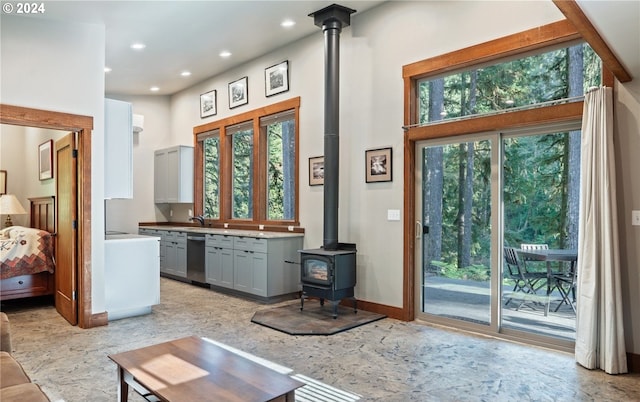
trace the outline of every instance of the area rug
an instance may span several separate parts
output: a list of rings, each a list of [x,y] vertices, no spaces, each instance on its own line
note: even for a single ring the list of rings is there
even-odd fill
[[[355,313],[353,307],[339,306],[337,318],[333,319],[333,308],[329,302],[322,306],[315,300],[309,300],[304,303],[304,310],[300,311],[300,302],[280,306],[257,311],[250,321],[291,335],[332,335],[385,318],[385,315],[359,310]]]

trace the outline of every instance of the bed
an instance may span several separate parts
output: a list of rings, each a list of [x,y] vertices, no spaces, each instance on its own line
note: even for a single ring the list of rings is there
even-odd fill
[[[54,197],[46,197],[30,198],[30,228],[17,226],[0,230],[0,300],[7,300],[54,294],[55,287],[54,274],[55,268],[54,251],[55,217],[54,219],[55,204]]]

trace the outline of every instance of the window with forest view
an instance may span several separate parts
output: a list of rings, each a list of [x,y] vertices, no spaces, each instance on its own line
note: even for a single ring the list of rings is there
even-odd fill
[[[230,222],[234,220],[242,221],[241,224],[298,225],[298,194],[297,190],[298,172],[298,116],[300,97],[290,99],[194,128],[196,139],[196,159],[195,211],[206,219]]]
[[[220,215],[220,145],[219,130],[217,130],[209,136],[203,139],[203,163],[204,167],[203,182],[203,191],[204,195],[203,200],[204,216],[209,217],[214,219],[218,219]]]
[[[253,213],[253,129],[250,127],[237,130],[231,133],[232,153],[232,216],[236,219],[252,219]]]
[[[267,164],[266,168],[267,174],[267,208],[266,215],[268,220],[293,220],[295,216],[295,191],[296,187],[295,162],[295,152],[296,148],[295,137],[295,123],[292,112],[283,115],[261,120],[261,124],[266,128],[267,144]]]
[[[554,101],[582,96],[589,87],[601,85],[601,61],[588,44],[584,43],[566,48],[554,50],[497,64],[475,68],[442,77],[425,80],[419,83],[419,112],[420,124],[475,115],[492,113]]]

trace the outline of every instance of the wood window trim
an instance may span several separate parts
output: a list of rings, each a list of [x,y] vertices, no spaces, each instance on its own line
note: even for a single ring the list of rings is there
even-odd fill
[[[258,229],[259,225],[263,225],[265,230],[278,231],[289,231],[288,226],[294,226],[294,232],[304,232],[299,226],[299,189],[297,184],[295,191],[295,217],[293,221],[282,221],[266,220],[266,195],[260,190],[265,188],[267,179],[265,169],[260,169],[266,162],[266,156],[259,152],[266,143],[266,131],[260,127],[260,118],[293,109],[295,113],[295,131],[299,134],[299,119],[300,97],[290,99],[195,127],[193,129],[195,155],[194,160],[195,181],[194,186],[194,210],[196,214],[202,214],[204,210],[203,203],[203,150],[202,143],[197,141],[197,135],[214,130],[219,130],[220,142],[220,171],[230,172],[232,167],[231,147],[230,140],[226,134],[226,127],[249,121],[253,121],[254,149],[254,162],[253,172],[254,176],[253,195],[254,210],[252,219],[245,220],[232,218],[231,187],[230,174],[220,174],[220,208],[219,219],[207,219],[209,227],[222,227],[226,223],[228,228],[251,229]],[[295,144],[296,157],[299,164],[299,139]],[[295,169],[295,182],[299,184],[299,169]]]
[[[404,196],[403,207],[406,212],[404,216],[403,255],[403,305],[400,315],[402,320],[411,321],[416,318],[415,265],[415,243],[416,227],[415,205],[416,190],[415,177],[416,157],[415,146],[418,141],[435,138],[440,138],[510,128],[577,120],[582,117],[583,102],[575,102],[494,115],[480,116],[422,126],[410,126],[418,122],[417,97],[418,81],[424,78],[523,53],[580,39],[580,35],[569,21],[564,20],[449,53],[403,66],[404,92],[404,124],[407,128],[404,138]],[[612,75],[603,64],[603,82],[609,81]]]
[[[12,125],[78,132],[78,215],[78,254],[77,258],[78,292],[78,327],[83,328],[89,328],[107,325],[107,312],[92,314],[92,286],[91,241],[91,144],[93,125],[93,117],[48,111],[4,104],[0,104],[0,124],[8,124]]]
[[[601,59],[604,66],[622,83],[631,81],[632,77],[605,42],[591,22],[586,16],[575,0],[552,0],[555,5],[571,23],[584,39]]]

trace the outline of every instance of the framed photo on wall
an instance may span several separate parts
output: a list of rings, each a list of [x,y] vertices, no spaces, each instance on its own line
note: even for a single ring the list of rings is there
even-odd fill
[[[201,118],[217,115],[217,90],[213,90],[200,95],[200,114]]]
[[[45,180],[53,178],[53,140],[49,140],[39,145],[38,152],[39,152],[38,163],[39,180]]]
[[[229,91],[229,105],[230,109],[243,105],[248,104],[248,77],[244,77],[229,84],[228,93]]]
[[[309,186],[324,185],[324,156],[317,157],[313,157],[309,158]]]
[[[280,63],[265,69],[265,94],[267,97],[275,95],[289,90],[289,84],[288,61],[284,61]]]
[[[365,167],[366,181],[367,183],[376,182],[387,182],[392,181],[392,148],[382,148],[378,149],[374,149],[365,151]]]

